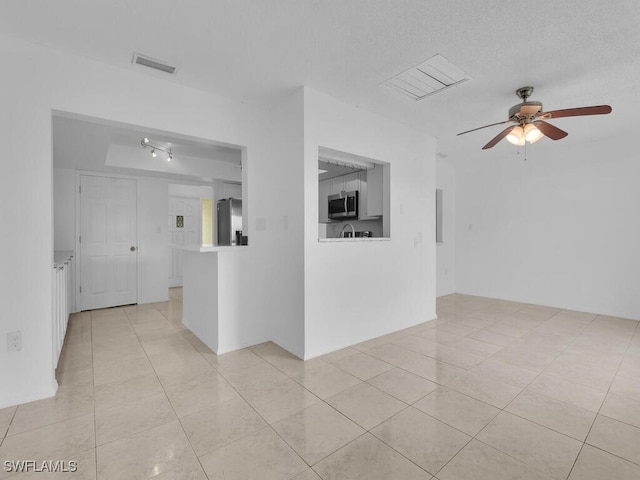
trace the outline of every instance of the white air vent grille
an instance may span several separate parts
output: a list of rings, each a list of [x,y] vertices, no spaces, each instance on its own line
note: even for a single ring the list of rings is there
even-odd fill
[[[472,78],[468,74],[445,58],[438,54],[423,63],[397,75],[382,84],[410,98],[415,101],[421,100],[429,96],[464,82]]]
[[[176,67],[174,67],[160,61],[135,53],[134,52],[132,63],[150,68],[174,75],[176,71]]]

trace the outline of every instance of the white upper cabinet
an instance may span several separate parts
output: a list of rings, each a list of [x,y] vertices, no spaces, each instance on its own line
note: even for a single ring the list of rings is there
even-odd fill
[[[333,179],[327,179],[319,182],[319,223],[325,223],[329,222],[328,213],[328,196],[333,193]]]
[[[375,167],[366,171],[367,185],[367,196],[366,200],[367,216],[383,216],[383,165],[376,165]]]
[[[337,194],[342,192],[355,191],[360,189],[359,172],[355,172],[350,174],[344,175],[327,180],[327,181],[332,182],[332,187],[331,194]]]
[[[351,174],[346,175],[343,177],[344,181],[344,191],[356,191],[360,189],[360,185],[359,172],[356,172]]]
[[[360,179],[359,220],[377,218],[383,215],[383,170],[382,166],[377,166],[373,168],[359,173]]]

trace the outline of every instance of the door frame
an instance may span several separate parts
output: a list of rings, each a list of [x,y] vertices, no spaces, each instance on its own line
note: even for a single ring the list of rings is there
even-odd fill
[[[81,303],[81,294],[79,290],[82,282],[81,271],[81,246],[80,242],[81,222],[81,198],[80,189],[82,176],[88,176],[134,180],[136,183],[136,224],[135,228],[136,232],[137,253],[136,258],[136,304],[138,303],[140,287],[139,254],[139,228],[138,207],[140,199],[140,190],[138,186],[140,178],[138,176],[118,174],[111,174],[99,172],[80,170],[75,170],[75,210],[74,214],[75,234],[75,255],[76,261],[74,262],[76,279],[74,296],[75,304],[75,311],[80,313]]]

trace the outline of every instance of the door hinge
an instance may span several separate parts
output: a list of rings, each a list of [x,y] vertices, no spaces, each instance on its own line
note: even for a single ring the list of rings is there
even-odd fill
[[[82,286],[80,286],[79,289],[79,293],[82,293]]]
[[[79,194],[81,194],[81,186],[79,186]]]

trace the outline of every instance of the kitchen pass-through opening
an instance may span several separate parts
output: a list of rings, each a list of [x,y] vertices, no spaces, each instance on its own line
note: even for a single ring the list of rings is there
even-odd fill
[[[390,213],[389,196],[390,164],[376,159],[319,146],[318,157],[318,235],[319,241],[370,241],[374,239],[390,239]]]

